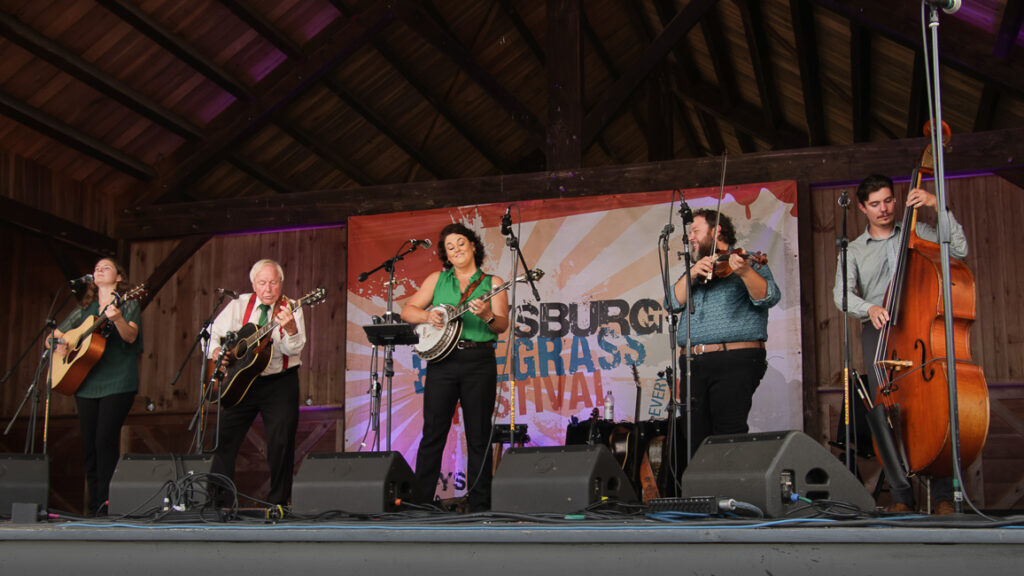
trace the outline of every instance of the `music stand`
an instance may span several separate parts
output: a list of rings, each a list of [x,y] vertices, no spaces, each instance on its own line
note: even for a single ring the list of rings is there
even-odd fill
[[[386,450],[391,451],[392,380],[394,374],[393,359],[394,345],[413,345],[419,343],[419,337],[409,323],[381,323],[362,326],[370,343],[376,346],[383,346],[385,350],[384,371],[388,394],[388,408],[386,444]],[[380,390],[379,383],[376,379],[376,366],[373,370],[374,377],[372,383],[371,420],[374,431],[379,435],[380,397]]]

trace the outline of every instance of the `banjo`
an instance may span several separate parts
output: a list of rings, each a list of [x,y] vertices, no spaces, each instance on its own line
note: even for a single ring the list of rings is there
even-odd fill
[[[415,326],[415,331],[419,338],[418,343],[414,345],[414,349],[419,357],[429,362],[439,361],[451,353],[455,348],[461,335],[463,326],[462,317],[469,309],[468,301],[456,307],[446,304],[433,307],[442,311],[444,324],[443,328],[436,328],[428,322],[422,323]],[[511,287],[514,282],[538,281],[545,273],[539,269],[535,269],[506,282],[479,298],[486,301]]]

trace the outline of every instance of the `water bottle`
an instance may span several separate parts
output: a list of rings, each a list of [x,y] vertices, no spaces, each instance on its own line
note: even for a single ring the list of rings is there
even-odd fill
[[[614,400],[612,392],[608,391],[605,397],[604,402],[604,419],[610,421],[614,421]]]

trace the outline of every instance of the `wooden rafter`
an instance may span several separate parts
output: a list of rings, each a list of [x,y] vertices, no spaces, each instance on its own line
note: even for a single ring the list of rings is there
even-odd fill
[[[1024,96],[1024,48],[1014,45],[1010,45],[1005,62],[992,58],[992,48],[997,42],[995,34],[954,17],[943,17],[939,31],[939,50],[942,63],[951,67],[968,76],[1014,92],[1018,96]],[[890,0],[861,0],[854,2],[843,0],[806,0],[826,8],[845,18],[855,21],[900,44],[915,49],[921,49],[920,2],[894,2]]]
[[[29,105],[6,94],[0,93],[0,113],[62,144],[77,150],[126,174],[142,181],[151,181],[156,175],[154,169],[146,164],[65,123],[58,120]]]
[[[735,70],[732,64],[728,51],[728,44],[724,36],[721,22],[716,7],[712,7],[700,21],[700,25],[716,76],[724,107],[728,109],[735,105],[740,99]]]
[[[139,206],[183,197],[188,187],[229,154],[236,144],[268,123],[282,110],[346,58],[364,45],[396,17],[392,7],[386,3],[374,3],[362,16],[334,26],[328,26],[314,39],[318,47],[303,62],[280,66],[282,70],[265,78],[257,87],[257,96],[250,102],[237,101],[222,114],[218,124],[220,128],[200,143],[184,145],[158,167],[161,175],[160,182],[138,197],[135,204]]]
[[[378,114],[358,100],[351,92],[347,90],[336,80],[328,76],[323,79],[324,85],[347,105],[384,135],[414,160],[438,179],[447,179],[453,176],[436,161],[428,157],[424,151],[406,140],[382,118]]]
[[[252,98],[252,93],[247,86],[198,51],[182,39],[171,32],[150,16],[139,6],[127,0],[95,0],[98,4],[117,16],[198,72],[237,98],[247,100]]]
[[[596,136],[614,119],[617,112],[633,92],[652,70],[682,39],[719,0],[693,0],[677,15],[672,20],[644,52],[637,63],[629,70],[610,88],[607,94],[586,116],[583,127],[583,146],[585,150],[592,144]]]
[[[548,103],[548,121],[546,154],[548,170],[567,170],[582,167],[584,149],[580,137],[582,127],[582,60],[581,56],[582,40],[580,18],[581,0],[546,0],[548,63],[547,69]]]
[[[265,39],[271,43],[290,59],[301,60],[305,59],[305,55],[300,46],[284,34],[262,14],[247,3],[237,0],[217,0],[223,5]]]
[[[233,153],[228,159],[230,163],[247,174],[251,177],[259,181],[272,190],[279,193],[293,193],[299,190],[283,178],[272,172],[265,167],[248,159],[237,153]]]
[[[209,235],[195,235],[182,238],[176,246],[152,272],[145,281],[147,293],[142,302],[143,310],[152,301],[162,288],[174,275],[209,239]]]
[[[928,121],[929,115],[927,103],[927,86],[925,74],[925,62],[923,52],[916,49],[910,83],[907,123],[905,137],[912,137],[921,135],[924,124]]]
[[[314,134],[298,126],[294,121],[286,120],[279,120],[276,125],[300,144],[327,161],[348,177],[362,186],[371,186],[377,183],[360,168],[342,156],[333,145]]]
[[[487,198],[489,202],[503,203],[557,197],[578,197],[719,185],[721,160],[706,157],[642,164],[589,168],[568,172],[547,172],[378,186],[361,190],[355,195],[350,189],[303,192],[287,196],[276,195],[253,198],[243,204],[231,199],[139,207],[121,216],[117,223],[117,236],[132,239],[172,237],[182,233],[217,234],[256,229],[275,229],[344,223],[350,216],[460,206],[469,198]],[[890,141],[746,154],[730,158],[726,184],[794,179],[811,183],[858,182],[866,172],[899,173],[915,161],[926,142],[925,137]],[[984,171],[999,172],[1024,168],[1024,128],[980,133],[955,134],[951,144],[959,152],[946,158],[947,174]]]
[[[506,16],[512,23],[534,56],[543,68],[546,61],[544,49],[536,39],[520,15],[518,11],[510,0],[499,0],[502,10]]]
[[[513,165],[499,154],[494,148],[475,133],[466,122],[462,121],[449,105],[444,102],[442,98],[436,95],[419,79],[411,68],[403,62],[383,40],[376,38],[371,41],[372,46],[405,81],[444,118],[464,138],[494,166],[504,173],[510,173],[514,171]],[[347,18],[353,17],[356,13],[345,0],[331,0],[332,4]]]
[[[871,58],[872,34],[867,28],[855,22],[850,22],[851,35],[850,56],[850,70],[853,137],[853,142],[865,142],[870,139],[871,95]]]
[[[0,194],[0,222],[85,250],[101,256],[114,256],[118,249],[117,241],[105,235],[49,213],[32,207]]]
[[[769,54],[769,48],[760,0],[736,0],[742,17],[745,35],[749,51],[749,55],[757,83],[761,107],[767,125],[773,128],[779,127],[783,122],[783,118],[774,78],[774,74]],[[774,146],[779,142],[770,141]]]
[[[129,109],[165,128],[187,139],[200,139],[205,134],[199,126],[162,106],[146,96],[138,92],[79,56],[39,33],[5,12],[0,12],[0,34],[37,57],[46,61],[63,72],[77,79]]]
[[[997,34],[993,54],[998,59],[1002,61],[1006,60],[1015,44],[1024,23],[1024,3],[1017,1],[1007,0],[1004,5],[1004,9]]]
[[[796,58],[799,64],[803,99],[809,138],[809,146],[821,146],[828,143],[825,128],[825,117],[816,28],[814,16],[814,6],[810,0],[791,0],[790,4],[795,45]]]
[[[487,93],[492,99],[508,112],[514,120],[528,132],[534,144],[539,144],[543,141],[546,131],[544,125],[512,93],[481,66],[470,52],[437,16],[430,15],[435,10],[421,9],[408,11],[403,18],[404,22],[424,39],[444,54]],[[403,4],[409,7],[416,3],[409,0],[393,0],[396,5]]]
[[[986,83],[983,88],[978,104],[977,112],[972,131],[978,132],[990,130],[992,129],[995,113],[999,101],[1000,95],[998,90],[990,84]]]

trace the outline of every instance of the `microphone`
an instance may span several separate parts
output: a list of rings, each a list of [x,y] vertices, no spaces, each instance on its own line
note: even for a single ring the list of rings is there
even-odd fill
[[[683,223],[684,227],[689,224],[693,222],[693,216],[692,211],[684,199],[681,198],[681,202],[679,210],[680,216]]]
[[[947,14],[954,14],[962,7],[962,0],[924,0],[924,2],[930,6],[940,9]]]
[[[69,281],[69,285],[73,288],[78,288],[93,282],[94,278],[92,274],[85,274],[85,275],[75,279]]]
[[[504,237],[512,233],[511,224],[511,204],[506,209],[506,211],[501,220],[501,233]]]
[[[428,239],[422,240],[418,240],[412,239],[409,241],[413,248],[429,248],[432,246],[432,242]]]
[[[849,190],[843,189],[840,197],[838,200],[838,205],[844,208],[848,207],[850,202],[848,192]]]
[[[228,289],[222,288],[217,288],[215,291],[218,296],[222,297],[226,296],[232,299],[236,299],[239,297],[239,293]]]

